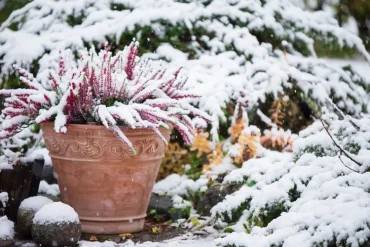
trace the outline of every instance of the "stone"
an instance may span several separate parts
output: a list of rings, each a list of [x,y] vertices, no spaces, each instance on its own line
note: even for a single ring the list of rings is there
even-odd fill
[[[222,201],[223,201],[226,196],[227,195],[231,194],[239,189],[243,185],[239,184],[235,184],[223,185],[221,188],[221,184],[215,184],[208,189],[204,195],[200,197],[199,201],[197,203],[196,208],[197,212],[204,216],[211,216],[211,214],[210,210],[217,204]]]
[[[166,196],[160,196],[154,193],[152,193],[149,204],[148,211],[155,210],[157,215],[159,215],[163,217],[167,220],[171,218],[169,211],[173,206],[173,202],[172,202],[171,198],[170,198]]]
[[[19,234],[20,234],[25,237],[31,237],[31,232],[33,219],[36,212],[45,205],[54,202],[48,198],[41,196],[34,196],[36,197],[31,197],[24,200],[22,202],[19,208],[17,215],[18,230]]]
[[[81,236],[81,225],[77,214],[72,207],[66,204],[59,202],[55,202],[46,205],[39,210],[35,215],[32,226],[32,237],[35,242],[40,246],[51,246],[55,247],[62,246],[72,246],[76,245],[79,240]]]
[[[51,246],[55,247],[60,246],[60,247],[69,246],[74,246],[79,240],[81,236],[81,227],[80,223],[70,222],[66,222],[62,223],[36,224],[32,225],[32,237],[35,242],[40,246]]]

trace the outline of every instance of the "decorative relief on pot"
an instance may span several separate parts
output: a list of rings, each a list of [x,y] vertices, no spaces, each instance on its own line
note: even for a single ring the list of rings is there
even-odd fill
[[[50,153],[53,155],[75,157],[92,157],[96,158],[105,157],[125,157],[134,156],[130,149],[119,140],[111,140],[107,141],[98,139],[93,139],[87,138],[86,141],[72,140],[67,140],[64,138],[51,137],[49,136],[45,138],[46,145]],[[136,155],[151,155],[165,152],[164,151],[165,145],[161,140],[151,139],[146,139],[142,140],[139,140],[133,143],[133,145],[136,151]]]
[[[165,151],[164,149],[165,145],[163,143],[153,139],[143,139],[145,140],[140,140],[134,143],[134,147],[137,152],[138,155],[142,154],[151,155],[158,153],[164,152]]]

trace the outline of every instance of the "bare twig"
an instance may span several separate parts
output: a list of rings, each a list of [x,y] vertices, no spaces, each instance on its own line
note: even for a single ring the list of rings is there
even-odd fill
[[[345,167],[357,173],[361,173],[360,172],[353,169],[346,165],[341,158],[341,155],[339,155],[338,159],[339,157],[339,159]]]
[[[360,127],[355,124],[351,119],[348,119],[348,116],[347,116],[340,110],[336,104],[334,104],[330,98],[326,98],[327,101],[333,106],[335,111],[339,113],[340,117],[341,117],[345,120],[347,120],[358,132],[360,129]]]
[[[357,161],[350,156],[334,139],[333,137],[328,130],[328,129],[325,125],[323,120],[321,119],[320,119],[323,126],[329,136],[332,140],[334,144],[340,151],[340,155],[339,158],[344,165],[351,170],[359,173],[359,172],[352,169],[345,165],[341,158],[340,157],[343,154],[353,162],[359,166],[362,166],[362,164]]]

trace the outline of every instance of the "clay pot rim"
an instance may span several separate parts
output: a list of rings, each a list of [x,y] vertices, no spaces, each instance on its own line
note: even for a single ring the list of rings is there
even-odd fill
[[[68,134],[69,131],[80,130],[81,128],[85,128],[89,130],[101,130],[103,129],[113,133],[112,131],[107,128],[102,124],[66,124],[67,132],[65,133],[58,133],[54,131],[54,122],[50,121],[41,123],[40,124],[45,134],[45,127],[48,127],[52,129],[54,134]],[[148,128],[136,128],[134,129],[129,127],[123,126],[119,126],[119,127],[124,133],[131,134],[139,134],[140,132],[144,135],[152,134],[152,133],[156,135],[154,131],[152,129]],[[167,123],[169,127],[168,129],[163,127],[162,126],[157,129],[162,130],[163,130],[172,132],[173,126],[171,123]]]

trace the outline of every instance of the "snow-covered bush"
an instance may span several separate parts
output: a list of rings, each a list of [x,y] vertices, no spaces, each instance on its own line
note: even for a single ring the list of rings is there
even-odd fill
[[[249,123],[258,126],[261,130],[261,142],[275,149],[286,150],[290,148],[295,133],[312,122],[311,115],[321,115],[320,108],[325,105],[328,95],[346,113],[357,117],[363,111],[369,111],[369,81],[356,73],[349,67],[330,66],[326,61],[317,58],[315,48],[318,44],[329,49],[350,49],[362,54],[369,62],[370,58],[363,45],[361,39],[340,27],[335,19],[323,12],[311,12],[302,10],[290,0],[185,1],[163,0],[154,0],[124,1],[120,0],[104,1],[77,0],[73,1],[35,0],[13,13],[0,27],[0,57],[3,63],[0,69],[1,82],[4,87],[18,84],[12,67],[14,63],[31,70],[42,85],[50,86],[49,72],[58,70],[58,50],[71,49],[75,55],[78,50],[93,45],[100,47],[108,40],[113,52],[121,50],[135,38],[141,43],[139,53],[145,53],[144,57],[155,59],[163,59],[172,64],[183,67],[189,71],[188,87],[199,93],[200,97],[192,100],[194,106],[211,114],[214,124],[211,129],[206,129],[204,135],[216,142],[229,137],[228,130],[232,124],[231,118],[238,102],[248,106]],[[202,160],[219,160],[218,150],[221,145],[216,144],[204,149],[210,150],[197,158],[198,150],[180,150],[181,155],[178,159],[181,164],[196,164],[196,177],[200,176]],[[259,108],[265,116],[269,117],[278,128],[270,129],[257,112]],[[183,169],[188,173],[194,173],[194,169]],[[204,122],[197,120],[198,125],[204,127]],[[175,145],[171,150],[178,151]]]
[[[163,58],[172,63],[180,65],[191,71],[188,86],[197,88],[202,96],[194,102],[202,109],[210,111],[214,118],[224,120],[230,113],[225,109],[228,103],[232,103],[238,98],[248,100],[250,107],[255,107],[258,103],[265,114],[279,94],[289,96],[292,116],[287,113],[287,119],[303,119],[300,127],[310,120],[302,106],[307,104],[314,113],[318,113],[321,106],[325,104],[325,97],[328,93],[343,111],[355,115],[368,107],[368,82],[348,68],[333,67],[316,57],[314,47],[316,43],[332,45],[353,48],[370,61],[370,57],[359,38],[338,26],[337,21],[325,13],[303,11],[288,0],[208,1],[166,1],[149,0],[136,1],[106,0],[91,1],[87,0],[67,1],[37,0],[16,11],[1,25],[0,56],[4,63],[1,70],[4,85],[15,79],[12,65],[16,63],[29,68],[37,74],[37,79],[42,83],[49,83],[49,69],[57,69],[58,50],[69,48],[75,51],[93,43],[102,46],[106,39],[113,44],[113,49],[120,50],[135,37],[140,43],[142,52],[156,52],[145,56],[155,58]],[[217,124],[213,130],[213,138],[217,138]]]
[[[276,246],[290,247],[301,246],[366,246],[370,241],[370,163],[369,159],[370,151],[370,135],[369,128],[370,114],[357,119],[347,116],[338,111],[339,116],[332,114],[326,114],[300,133],[293,145],[293,153],[282,153],[265,149],[257,145],[256,157],[245,161],[241,168],[236,168],[231,165],[232,161],[228,156],[224,157],[221,164],[212,169],[195,181],[189,180],[184,176],[172,175],[156,184],[154,191],[159,194],[180,195],[186,199],[193,200],[193,195],[197,193],[205,193],[211,182],[221,179],[221,188],[239,183],[240,189],[227,196],[210,210],[212,214],[209,222],[218,229],[226,233],[223,237],[216,240],[217,245],[230,247],[253,246],[269,247]],[[226,170],[227,176],[222,175]]]
[[[30,126],[24,126],[20,132],[8,139],[2,139],[0,142],[0,170],[5,169],[12,169],[14,165],[21,163],[33,162],[34,159],[42,157],[47,165],[51,165],[51,160],[45,148],[43,148],[43,142],[41,133],[39,131],[39,126],[35,125]],[[0,115],[0,126],[4,120]]]
[[[222,246],[330,246],[362,246],[370,241],[370,192],[370,164],[369,159],[370,149],[369,114],[358,120],[347,116],[340,121],[336,115],[325,115],[323,122],[318,121],[300,133],[300,137],[294,142],[292,155],[277,153],[265,150],[259,159],[252,159],[244,163],[242,168],[234,170],[224,178],[223,184],[236,183],[244,184],[239,190],[226,197],[224,201],[215,206],[212,211],[216,226],[228,232],[235,232],[215,241]]]
[[[179,69],[171,73],[169,69],[162,66],[155,66],[148,60],[141,60],[136,56],[138,52],[138,44],[134,42],[122,51],[113,56],[106,44],[106,49],[97,54],[94,48],[82,53],[78,65],[66,55],[60,57],[58,70],[50,72],[51,89],[36,80],[29,72],[15,65],[15,67],[21,75],[20,79],[29,89],[5,89],[0,91],[2,95],[9,96],[5,101],[5,107],[2,111],[3,120],[0,130],[0,138],[5,139],[13,136],[21,131],[23,127],[35,123],[41,123],[47,121],[54,121],[54,128],[56,132],[66,132],[66,123],[84,123],[94,121],[101,123],[116,134],[118,138],[130,147],[133,152],[135,151],[131,143],[118,126],[123,125],[133,128],[148,128],[154,131],[165,143],[166,140],[157,128],[162,127],[169,128],[169,124],[173,125],[181,134],[186,144],[190,144],[192,139],[195,135],[194,128],[190,116],[197,116],[211,123],[210,117],[205,113],[195,108],[183,99],[198,97],[194,94],[183,89],[186,83],[186,79]]]

